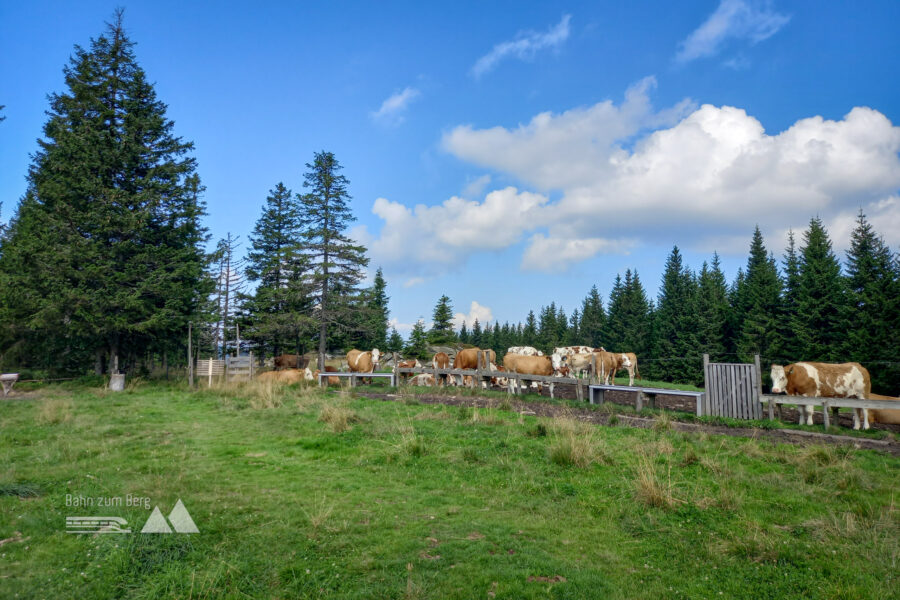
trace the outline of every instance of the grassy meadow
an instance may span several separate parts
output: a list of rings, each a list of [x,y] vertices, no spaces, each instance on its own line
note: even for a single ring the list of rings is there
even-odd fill
[[[254,384],[190,392],[180,385],[146,383],[117,394],[89,386],[47,386],[0,402],[0,598],[900,598],[900,458],[846,447],[777,445],[759,440],[674,432],[664,418],[655,429],[591,426],[569,417],[542,419],[503,409],[510,403],[479,409],[363,399],[346,392]],[[166,516],[180,497],[199,528],[200,534],[139,534],[154,505]],[[66,516],[125,517],[133,534],[75,535],[66,533]],[[148,498],[149,506],[67,507],[67,498]]]

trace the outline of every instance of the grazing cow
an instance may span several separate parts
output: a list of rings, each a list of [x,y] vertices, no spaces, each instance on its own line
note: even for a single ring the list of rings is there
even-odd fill
[[[508,372],[533,375],[550,376],[554,371],[552,362],[550,357],[527,356],[514,354],[507,354],[504,358],[504,365]]]
[[[879,423],[900,425],[900,398],[871,393],[868,398],[875,400],[898,401],[898,409],[869,409],[869,415],[870,423]]]
[[[529,356],[544,356],[543,352],[533,347],[527,346],[521,347],[511,347],[507,349],[507,354],[519,354]]]
[[[422,366],[419,360],[415,359],[413,360],[398,361],[397,366],[400,368],[418,368]]]
[[[326,385],[340,385],[340,377],[330,377],[326,377]],[[330,373],[338,372],[338,369],[335,367],[326,365],[323,372]],[[314,378],[317,382],[320,371],[316,370],[314,374]]]
[[[347,357],[347,363],[351,372],[366,373],[372,373],[378,366],[381,355],[380,351],[376,348],[371,351],[362,351],[354,349],[348,352]]]
[[[260,381],[270,381],[287,385],[313,380],[312,372],[307,368],[301,369],[287,369],[280,371],[270,371],[262,373],[256,378]]]
[[[283,354],[274,358],[274,366],[276,370],[287,369],[302,369],[307,367],[309,361],[305,356],[294,354]]]
[[[453,369],[464,369],[473,370],[478,369],[479,362],[479,356],[482,351],[480,348],[469,348],[459,351],[455,356],[453,364]],[[490,365],[496,363],[496,353],[492,350],[483,350],[487,355],[487,359],[489,364],[484,366],[490,368]],[[466,381],[462,376],[460,379],[460,385],[466,385]]]
[[[618,371],[623,369],[627,370],[629,377],[629,386],[633,387],[635,378],[642,379],[639,372],[638,365],[638,359],[634,353],[623,353],[629,360],[632,366],[625,366],[624,364],[618,367]]]
[[[494,386],[506,387],[508,384],[508,379],[503,376],[491,377],[491,385]],[[506,371],[505,367],[491,364],[491,370],[498,372],[504,372]]]
[[[424,373],[416,375],[410,379],[410,385],[417,386],[432,387],[435,385],[435,381],[433,375],[428,373]]]
[[[569,346],[567,347],[560,347],[554,348],[553,354],[559,354],[563,356],[567,356],[577,354],[589,354],[597,350],[602,350],[603,348],[596,349],[591,347],[585,346]]]
[[[799,362],[785,366],[771,365],[772,394],[786,393],[790,396],[798,396],[832,398],[848,398],[867,399],[871,392],[871,384],[869,372],[860,363],[845,363],[839,364],[808,362]],[[864,429],[869,429],[869,418],[867,409],[853,409],[853,429],[859,429],[861,417]],[[813,425],[813,405],[802,405],[800,409],[799,424]]]
[[[614,385],[614,376],[617,370],[631,367],[631,362],[627,354],[609,352],[601,350],[594,353],[597,358],[596,362],[598,371],[598,377],[607,385],[611,384]]]
[[[438,352],[433,356],[432,363],[433,368],[438,369],[447,369],[451,368],[451,360],[448,354],[444,352]],[[438,383],[443,386],[448,383],[448,375],[438,375]],[[450,381],[452,381],[451,377]]]

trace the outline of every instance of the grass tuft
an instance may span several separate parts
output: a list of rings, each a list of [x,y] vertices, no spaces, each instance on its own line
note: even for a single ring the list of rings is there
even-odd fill
[[[674,494],[674,487],[671,480],[671,472],[670,467],[664,478],[658,474],[652,459],[644,451],[639,451],[634,476],[635,499],[646,505],[657,508],[670,509],[682,501],[676,498]]]
[[[50,397],[43,400],[41,403],[37,419],[40,424],[57,424],[69,422],[72,418],[72,401],[68,398]]]
[[[337,433],[342,433],[351,429],[351,424],[359,421],[357,414],[352,410],[348,408],[330,403],[326,403],[321,409],[318,420],[328,425],[332,432]]]

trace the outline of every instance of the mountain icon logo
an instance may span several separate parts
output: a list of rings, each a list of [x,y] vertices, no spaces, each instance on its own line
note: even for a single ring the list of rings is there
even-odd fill
[[[169,534],[174,532],[181,533],[199,533],[199,530],[188,512],[181,499],[178,499],[175,506],[168,516],[168,522],[162,514],[158,506],[155,506],[150,516],[141,531],[141,533],[162,533]]]

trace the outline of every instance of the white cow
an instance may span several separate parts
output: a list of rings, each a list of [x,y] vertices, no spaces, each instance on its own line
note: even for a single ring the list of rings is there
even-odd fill
[[[521,347],[512,347],[508,348],[507,353],[510,354],[517,354],[529,356],[544,356],[543,352],[533,347],[527,346]]]

